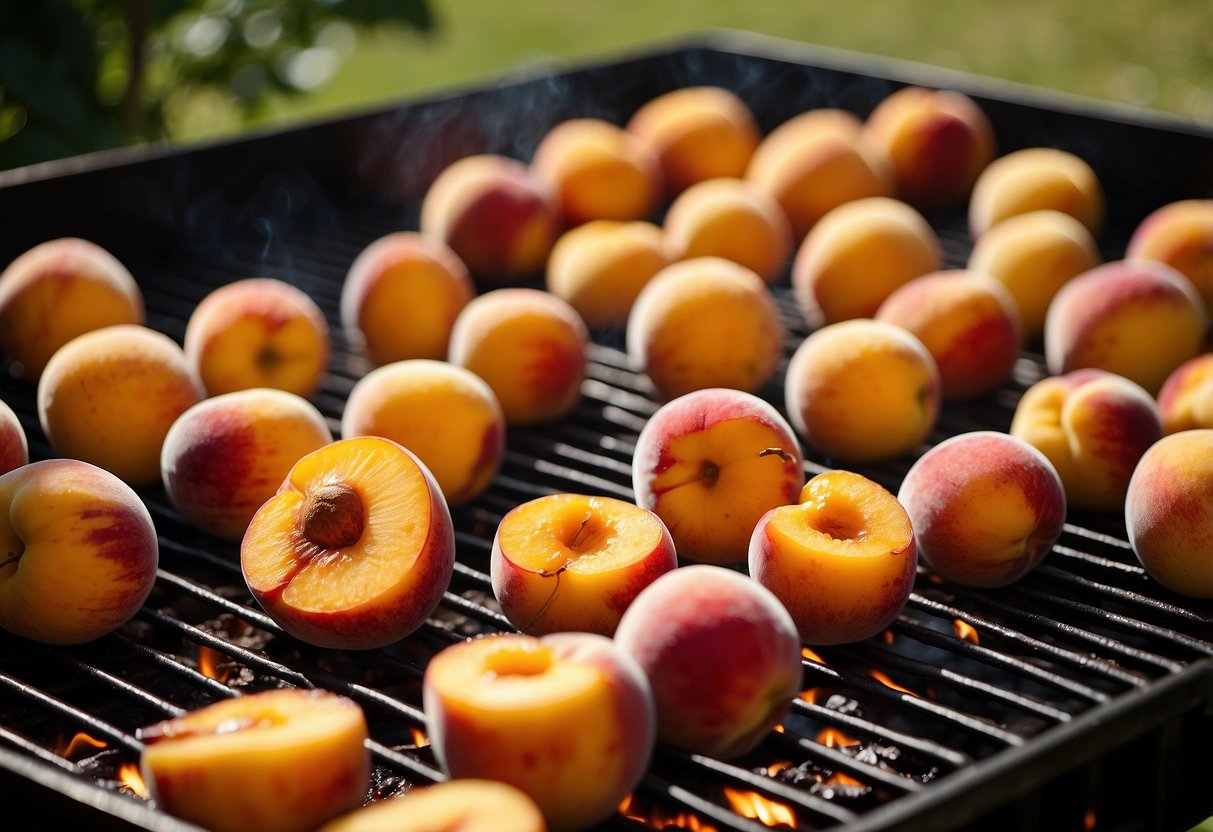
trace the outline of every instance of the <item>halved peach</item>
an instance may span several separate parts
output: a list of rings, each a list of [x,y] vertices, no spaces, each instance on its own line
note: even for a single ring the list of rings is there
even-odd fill
[[[485,779],[464,778],[412,789],[399,796],[356,809],[322,826],[318,832],[442,832],[461,832],[547,832],[543,816],[535,802],[521,790],[502,782]]]
[[[298,460],[276,494],[255,513],[241,544],[241,563],[247,586],[261,606],[285,631],[316,646],[367,650],[392,643],[415,631],[436,608],[452,576],[455,545],[450,511],[435,478],[418,458],[401,445],[381,437],[361,437],[336,441]]]
[[[561,493],[533,499],[511,510],[502,518],[494,537],[490,566],[493,591],[507,618],[522,631],[535,635],[573,630],[612,635],[625,609],[638,592],[660,575],[677,567],[677,554],[668,529],[656,514],[626,501],[607,497]]]
[[[138,735],[147,744],[141,755],[141,774],[156,804],[168,813],[216,832],[242,832],[253,829],[269,832],[304,832],[359,805],[369,786],[370,756],[365,744],[368,733],[363,711],[354,701],[323,690],[276,689],[225,700],[143,728]]]

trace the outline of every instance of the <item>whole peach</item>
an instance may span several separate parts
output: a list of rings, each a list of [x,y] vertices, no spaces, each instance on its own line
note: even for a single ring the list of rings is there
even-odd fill
[[[272,497],[297,460],[333,440],[325,417],[305,398],[275,388],[249,388],[205,399],[182,413],[173,423],[165,437],[161,453],[161,478],[170,502],[188,522],[209,533],[231,540],[240,540],[257,509]]]
[[[1192,284],[1172,267],[1157,262],[1120,260],[1103,264],[1072,279],[1056,295],[1047,313],[1044,337],[1045,356],[1049,370],[1055,375],[1086,367],[1108,370],[1136,382],[1155,395],[1169,374],[1185,361],[1204,351],[1209,321],[1205,306]]]
[[[857,319],[829,325],[811,333],[794,352],[785,375],[785,407],[792,425],[808,443],[827,455],[841,460],[868,461],[887,459],[908,453],[925,440],[938,419],[941,402],[940,373],[930,352],[914,334],[893,324],[869,319]]]
[[[1050,376],[1035,383],[1020,397],[1009,432],[1039,449],[1055,467],[1065,488],[1068,505],[1075,508],[1099,511],[1122,511],[1129,480],[1140,457],[1162,434],[1158,411],[1154,399],[1138,384],[1120,376],[1094,369],[1084,369],[1058,376]]]
[[[874,319],[901,326],[919,338],[935,360],[940,375],[942,396],[945,401],[961,400],[989,393],[1009,379],[1019,353],[1021,334],[1019,315],[1013,299],[1000,282],[982,274],[964,270],[947,270],[922,276],[896,289],[880,306]]]
[[[127,268],[107,250],[86,239],[67,237],[41,243],[17,257],[0,274],[0,354],[13,358],[11,372],[18,377],[36,380],[55,351],[76,336],[110,325],[144,323],[145,315],[141,291]]]
[[[376,239],[360,252],[351,265],[343,283],[340,304],[341,321],[352,344],[360,344],[374,364],[381,365],[394,361],[418,358],[439,360],[446,358],[451,330],[459,312],[475,296],[475,288],[464,264],[448,246],[412,232],[395,232]]]
[[[1172,434],[1160,439],[1142,456],[1130,480],[1125,501],[1125,520],[1128,539],[1136,556],[1148,574],[1166,588],[1189,597],[1206,599],[1213,598],[1213,564],[1209,560],[1207,543],[1213,522],[1213,429],[1193,429]]]
[[[754,749],[786,715],[803,682],[800,640],[792,617],[773,593],[747,576],[721,566],[694,564],[666,573],[642,590],[625,612],[614,637],[621,651],[633,657],[649,679],[656,707],[658,740],[690,752],[728,759],[738,757]]]
[[[1020,439],[1001,432],[984,430],[957,434],[932,447],[912,464],[901,485],[897,496],[911,518],[920,559],[940,576],[959,584],[981,587],[1007,586],[1024,576],[1048,554],[1061,532],[1066,515],[1066,499],[1063,484],[1051,463],[1039,450]]]
[[[1196,428],[1213,428],[1213,353],[1203,353],[1178,366],[1167,378],[1157,395],[1157,406],[1163,432],[1169,434]]]
[[[1032,211],[1050,209],[1069,214],[1079,220],[1096,236],[1102,229],[1105,209],[1103,189],[1097,174],[1085,160],[1074,153],[1051,147],[1030,147],[1009,153],[994,160],[981,172],[973,186],[968,209],[970,233],[974,240],[1007,218]]]
[[[28,444],[24,429],[14,411],[4,401],[0,399],[0,475],[29,463]]]
[[[1124,258],[1155,260],[1174,267],[1190,280],[1204,299],[1208,309],[1213,313],[1213,199],[1184,199],[1164,205],[1147,215],[1131,233]]]

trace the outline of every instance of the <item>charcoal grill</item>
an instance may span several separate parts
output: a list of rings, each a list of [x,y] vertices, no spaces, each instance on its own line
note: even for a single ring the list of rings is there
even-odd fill
[[[1072,513],[1063,536],[1042,566],[1013,587],[994,591],[965,589],[920,573],[909,606],[886,634],[863,643],[805,653],[803,694],[782,727],[749,756],[729,763],[661,748],[629,805],[602,828],[625,831],[680,826],[749,832],[790,821],[769,805],[790,808],[797,829],[865,830],[1041,829],[1183,830],[1213,812],[1204,772],[1212,735],[1213,606],[1171,595],[1145,576],[1128,549],[1121,517]],[[995,125],[1001,151],[1042,144],[1073,150],[1091,162],[1108,191],[1108,226],[1101,239],[1105,259],[1121,257],[1131,227],[1152,208],[1177,198],[1213,196],[1213,130],[1180,119],[998,83],[962,74],[727,31],[704,33],[608,61],[534,74],[319,123],[192,149],[133,149],[0,173],[0,262],[49,237],[77,234],[106,246],[130,267],[145,293],[150,325],[181,341],[188,312],[207,292],[234,279],[265,274],[302,286],[324,307],[336,334],[331,369],[314,399],[336,432],[345,395],[370,365],[343,340],[335,311],[345,270],[364,245],[386,232],[416,227],[420,195],[444,165],[467,153],[491,151],[527,160],[546,129],[567,116],[598,116],[618,123],[659,92],[692,84],[721,84],[750,102],[764,131],[811,107],[842,107],[863,116],[890,91],[909,83],[957,89],[976,97]],[[250,598],[237,567],[237,547],[186,526],[158,487],[141,490],[161,534],[161,568],[153,594],[135,619],[118,632],[82,647],[48,648],[0,633],[0,797],[45,828],[189,830],[120,783],[123,765],[138,762],[138,727],[237,693],[284,685],[325,687],[355,698],[369,714],[375,769],[369,800],[443,778],[423,740],[419,682],[429,656],[466,635],[510,628],[494,606],[487,576],[490,542],[498,520],[514,504],[560,490],[631,498],[629,463],[636,434],[657,405],[646,380],[629,366],[618,331],[596,332],[583,403],[562,424],[510,432],[504,466],[489,492],[455,513],[459,564],[438,613],[417,633],[393,647],[361,654],[313,648],[284,635]],[[1005,387],[973,403],[946,407],[930,444],[967,429],[1006,429],[1020,393],[1046,372],[1038,350],[1029,348]],[[34,459],[53,456],[36,420],[33,387],[0,373],[0,394],[23,420]],[[928,215],[943,240],[948,266],[963,266],[969,247],[962,208]],[[808,331],[784,279],[774,286],[794,346]],[[855,469],[895,489],[912,458]],[[781,407],[782,366],[762,394]],[[809,472],[832,468],[830,460],[809,452]],[[4,828],[19,828],[9,808]]]

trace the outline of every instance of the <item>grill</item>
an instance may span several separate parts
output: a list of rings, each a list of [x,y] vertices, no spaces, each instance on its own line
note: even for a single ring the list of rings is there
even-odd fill
[[[920,573],[910,604],[887,633],[864,643],[805,652],[803,693],[782,727],[749,756],[727,763],[660,747],[640,788],[604,829],[693,828],[748,831],[781,824],[801,829],[1185,829],[1213,812],[1202,770],[1213,733],[1210,657],[1213,652],[1213,606],[1172,595],[1145,577],[1126,543],[1122,517],[1071,513],[1065,532],[1043,565],[1013,587],[992,591],[965,589]],[[131,150],[0,173],[1,260],[55,235],[85,236],[112,250],[140,280],[151,325],[180,341],[190,309],[210,290],[238,278],[265,274],[302,286],[326,309],[335,337],[331,369],[314,400],[337,433],[345,395],[370,366],[344,342],[335,311],[345,270],[364,245],[386,232],[415,227],[421,194],[443,166],[466,153],[491,151],[527,160],[546,129],[564,117],[597,116],[619,123],[656,93],[691,84],[718,84],[743,95],[765,131],[809,107],[839,106],[864,115],[889,92],[906,83],[955,88],[975,96],[995,124],[1002,152],[1042,143],[1073,150],[1092,163],[1108,192],[1108,226],[1101,239],[1106,259],[1121,257],[1129,229],[1149,210],[1175,198],[1213,195],[1213,131],[1189,123],[935,70],[730,32],[708,32],[646,52],[553,74],[545,73],[290,130],[189,150]],[[486,495],[454,512],[459,562],[442,606],[419,632],[392,647],[360,654],[311,648],[282,633],[251,599],[240,575],[237,546],[204,535],[183,523],[158,487],[141,490],[160,532],[161,567],[153,594],[135,619],[116,633],[78,648],[49,648],[0,633],[0,795],[48,827],[69,823],[100,829],[192,830],[122,784],[123,767],[139,761],[138,727],[226,697],[276,686],[326,687],[356,699],[368,714],[375,769],[368,800],[443,779],[424,740],[419,681],[431,655],[468,635],[510,628],[495,606],[487,575],[491,538],[501,515],[524,500],[563,490],[631,498],[630,461],[636,434],[657,405],[646,380],[630,368],[617,331],[596,332],[582,404],[560,425],[510,431],[504,467]],[[1046,373],[1040,352],[1028,349],[1005,387],[973,403],[947,406],[930,443],[969,429],[1006,429],[1021,392]],[[54,456],[37,423],[33,387],[0,374],[0,395],[21,417],[35,459]],[[969,246],[962,209],[927,215],[944,243],[948,266],[963,267]],[[788,353],[808,331],[784,279],[774,286],[789,332]],[[852,468],[895,490],[912,459]],[[781,406],[783,366],[760,394]],[[809,450],[810,474],[834,466]]]

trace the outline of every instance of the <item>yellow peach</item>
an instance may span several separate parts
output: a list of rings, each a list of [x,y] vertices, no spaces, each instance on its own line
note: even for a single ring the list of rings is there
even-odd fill
[[[1203,298],[1209,310],[1213,313],[1213,199],[1187,199],[1170,203],[1153,211],[1142,220],[1131,234],[1125,254],[1126,259],[1140,258],[1162,262],[1175,268],[1191,281]]]
[[[29,454],[28,443],[24,428],[13,410],[4,401],[0,399],[0,475],[29,463]]]
[[[651,222],[596,220],[568,230],[560,236],[552,250],[545,273],[547,290],[571,305],[591,328],[614,327],[624,324],[640,290],[656,273],[670,263],[664,248],[663,230]]]
[[[1030,147],[1009,153],[994,160],[982,171],[972,189],[968,211],[970,235],[976,240],[991,228],[1010,217],[1032,211],[1050,209],[1069,214],[1083,223],[1096,236],[1102,229],[1105,208],[1103,190],[1097,174],[1085,160],[1074,153],[1051,147]]]
[[[546,832],[547,826],[537,804],[525,792],[504,782],[486,779],[464,778],[444,781],[430,786],[414,787],[398,796],[360,807],[323,825],[317,832],[437,832],[456,829],[460,832]]]
[[[1169,375],[1159,391],[1157,398],[1158,412],[1164,434],[1170,434],[1185,430],[1204,428],[1213,428],[1213,353],[1206,352],[1184,362]]]

